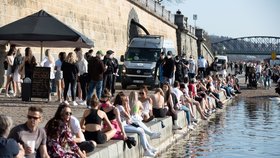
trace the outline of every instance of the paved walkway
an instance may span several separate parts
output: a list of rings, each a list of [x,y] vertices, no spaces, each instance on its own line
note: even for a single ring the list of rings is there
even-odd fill
[[[45,122],[51,118],[53,117],[59,103],[57,102],[52,101],[46,104],[46,100],[35,98],[30,102],[25,102],[21,101],[21,98],[7,98],[3,95],[5,94],[0,94],[0,112],[1,114],[5,114],[12,117],[13,121],[14,119],[14,124],[18,124],[23,123],[25,122],[27,118],[26,117],[28,109],[29,106],[34,105],[40,106],[43,108],[44,112],[43,118],[43,122]],[[242,88],[242,93],[237,97],[250,97],[254,98],[263,97],[273,97],[278,96],[275,92],[275,84],[272,84],[272,89],[271,87],[268,91],[261,87],[258,87],[258,89],[247,89],[246,85],[244,83],[244,76],[239,76],[241,88]],[[72,111],[75,116],[81,116],[86,107],[81,106],[77,106],[72,108]],[[123,91],[127,94],[135,88],[136,87],[131,87],[130,90]],[[120,91],[120,85],[116,88]]]

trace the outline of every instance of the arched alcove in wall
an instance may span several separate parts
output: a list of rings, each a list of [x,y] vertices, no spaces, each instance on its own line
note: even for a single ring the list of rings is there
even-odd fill
[[[129,44],[131,40],[135,37],[139,36],[140,32],[139,28],[143,30],[148,36],[149,34],[149,33],[147,29],[142,25],[140,24],[138,16],[134,8],[132,8],[129,14],[128,21],[128,42]]]

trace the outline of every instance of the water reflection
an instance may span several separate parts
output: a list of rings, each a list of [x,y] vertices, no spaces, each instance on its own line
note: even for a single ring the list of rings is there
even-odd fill
[[[251,99],[239,100],[235,100],[232,105],[228,106],[226,112],[222,113],[216,114],[217,117],[213,119],[206,125],[199,129],[191,135],[189,139],[186,138],[173,146],[167,152],[160,156],[161,158],[180,157],[184,158],[187,157],[192,157],[190,158],[201,157],[229,158],[236,157],[280,157],[280,150],[278,149],[280,146],[280,129],[279,125],[280,121],[280,105],[278,102],[269,100],[265,98],[249,98]]]

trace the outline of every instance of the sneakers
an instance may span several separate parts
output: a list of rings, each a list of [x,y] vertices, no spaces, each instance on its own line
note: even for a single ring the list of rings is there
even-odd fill
[[[188,125],[188,129],[193,130],[194,130],[194,129],[193,125]]]
[[[83,102],[83,100],[76,97],[76,102],[79,104]]]
[[[5,96],[6,97],[8,97],[9,99],[10,95],[6,93]]]
[[[152,152],[149,150],[145,150],[143,157],[144,156],[151,157],[155,157],[156,154]]]
[[[73,101],[72,104],[74,106],[78,106],[77,102],[75,101]]]
[[[84,106],[87,106],[87,102],[85,101],[83,101],[77,104]]]
[[[192,123],[193,126],[197,126],[197,123],[193,122]]]
[[[181,127],[177,125],[173,125],[172,128],[174,130],[182,130],[182,127]]]
[[[150,148],[150,151],[155,154],[157,153],[158,149],[156,148]]]
[[[154,132],[150,137],[150,139],[155,139],[160,138],[161,134],[158,132]]]
[[[69,103],[66,99],[64,102],[65,104],[69,105]]]

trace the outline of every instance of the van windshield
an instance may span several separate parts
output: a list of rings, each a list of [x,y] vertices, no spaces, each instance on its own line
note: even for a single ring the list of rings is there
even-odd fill
[[[139,61],[156,62],[158,60],[161,50],[161,49],[144,48],[129,48],[125,56],[125,60],[130,61]]]

